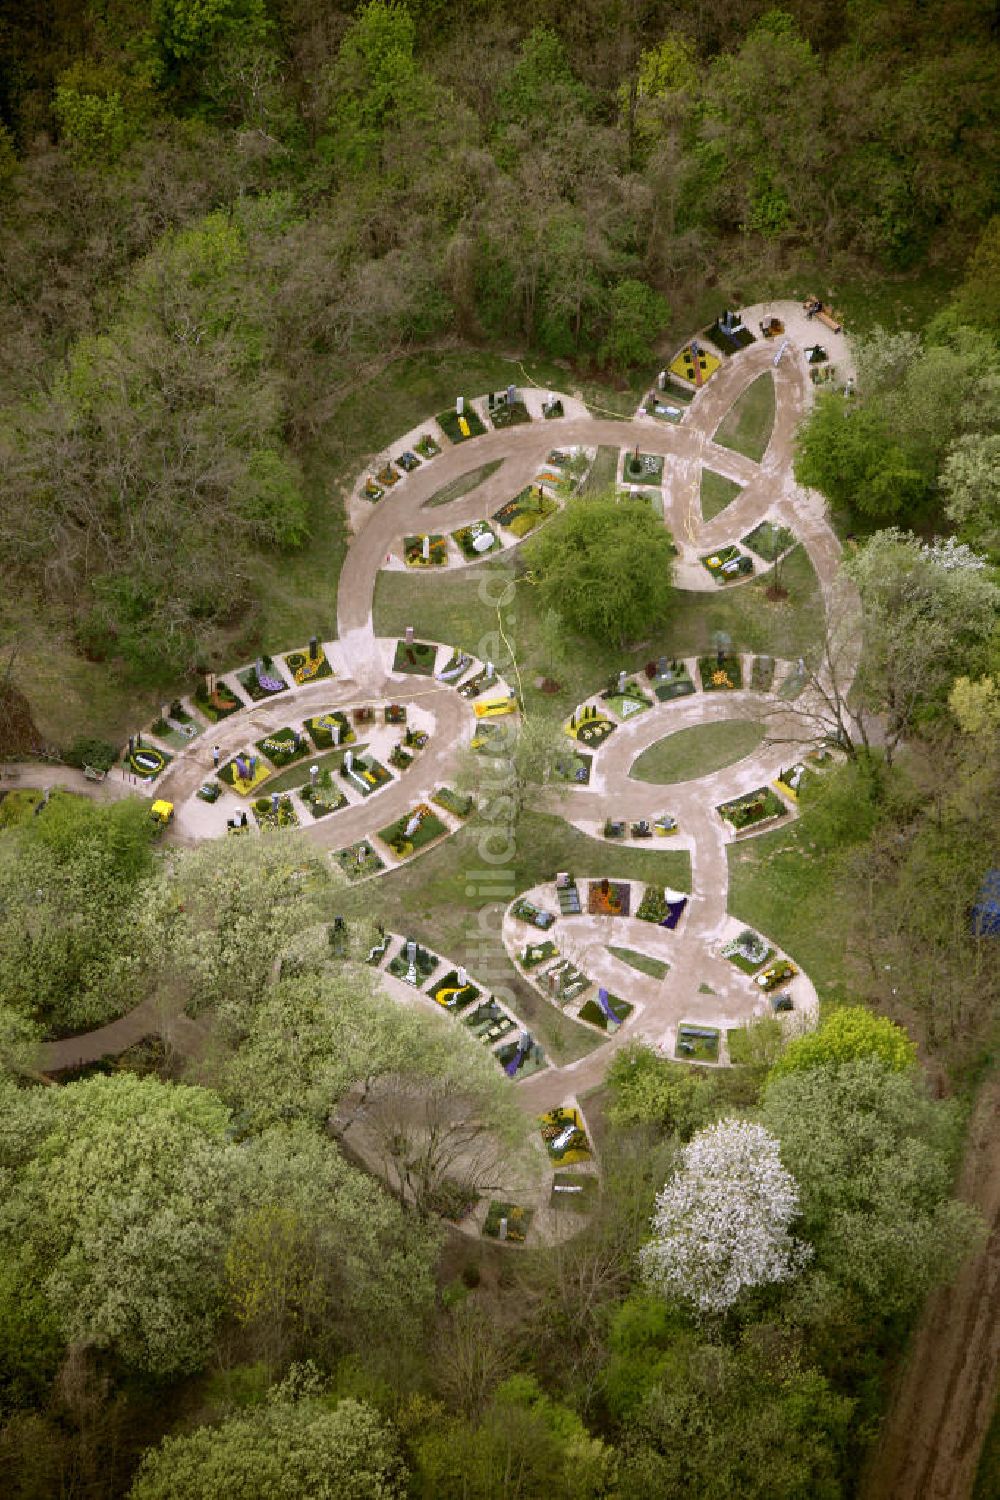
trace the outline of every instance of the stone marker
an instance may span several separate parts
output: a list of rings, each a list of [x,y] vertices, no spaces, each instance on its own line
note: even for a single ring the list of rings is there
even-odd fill
[[[459,417],[464,414],[464,397],[459,395],[456,399],[456,413]]]
[[[466,968],[463,966],[459,966],[457,974],[458,984],[459,986],[464,988],[468,983],[468,976]]]
[[[319,771],[319,766],[315,764],[309,767],[309,772],[312,786],[315,787],[317,782]]]
[[[429,561],[430,555],[430,535],[424,535],[422,543],[422,556],[424,561]]]
[[[404,637],[406,645],[412,645],[414,641],[414,627],[408,624],[405,628],[405,635]]]

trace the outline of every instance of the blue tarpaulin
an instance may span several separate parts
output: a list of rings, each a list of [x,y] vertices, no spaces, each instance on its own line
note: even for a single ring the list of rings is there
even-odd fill
[[[976,936],[1000,936],[1000,868],[995,868],[987,872],[979,891],[976,901],[971,910],[971,921],[972,929]]]

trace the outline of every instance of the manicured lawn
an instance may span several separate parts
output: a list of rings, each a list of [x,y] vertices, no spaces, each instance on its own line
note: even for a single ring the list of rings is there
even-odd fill
[[[796,823],[762,834],[756,839],[728,846],[730,913],[775,943],[810,975],[822,999],[847,999],[847,973],[842,929],[836,919],[837,895],[842,877],[838,878],[839,851],[821,852],[811,848],[810,815],[808,807]]]
[[[517,623],[504,625],[517,653],[528,710],[566,716],[602,681],[623,668],[633,672],[658,655],[697,656],[711,650],[715,631],[728,632],[737,650],[764,651],[774,656],[795,659],[817,641],[822,618],[818,583],[807,554],[799,545],[785,559],[783,580],[789,597],[777,602],[766,599],[767,575],[730,592],[678,591],[674,618],[643,647],[622,652],[615,646],[566,634],[567,657],[554,674],[564,690],[548,697],[534,688],[535,676],[550,675],[541,629],[542,611],[533,588],[510,583],[508,566],[485,562],[469,574],[460,569],[433,579],[397,571],[381,571],[376,584],[374,622],[377,635],[398,635],[412,622],[428,638],[446,641],[477,655],[484,639],[496,637],[496,611],[487,596],[504,597],[504,618],[512,607]],[[510,586],[505,596],[497,580],[484,592],[484,578],[494,571]],[[498,671],[506,675],[511,666],[503,651],[495,656]]]
[[[794,543],[794,535],[789,529],[765,520],[742,538],[743,544],[767,561],[772,562]]]
[[[765,733],[760,725],[742,720],[729,720],[716,723],[709,723],[680,730],[649,747],[634,763],[629,774],[633,779],[659,784],[682,782],[712,773],[748,755],[760,745]]]
[[[730,504],[742,490],[742,486],[711,469],[702,469],[700,494],[702,515],[705,522],[710,521]]]
[[[456,501],[478,487],[501,468],[505,460],[498,459],[472,469],[436,490],[424,504],[423,508],[435,507]]]
[[[487,429],[467,398],[464,409],[460,415],[454,408],[438,414],[437,419],[438,424],[451,442],[457,444],[483,434]],[[464,433],[461,425],[463,420],[468,431]]]
[[[655,979],[663,979],[669,971],[670,965],[664,961],[658,959],[634,949],[609,945],[608,950],[613,956],[640,972]]]
[[[732,449],[757,462],[762,458],[769,442],[775,416],[775,393],[773,379],[769,371],[757,377],[738,399],[730,411],[723,419],[714,435],[714,440],[721,445]]]
[[[606,444],[598,447],[595,460],[580,490],[582,496],[601,494],[613,489],[616,483],[620,449]]]

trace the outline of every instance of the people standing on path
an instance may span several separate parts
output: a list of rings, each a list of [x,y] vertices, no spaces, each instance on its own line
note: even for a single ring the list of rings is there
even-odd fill
[[[221,751],[220,746],[215,745],[212,752],[213,760],[213,767],[216,771],[219,768]]]

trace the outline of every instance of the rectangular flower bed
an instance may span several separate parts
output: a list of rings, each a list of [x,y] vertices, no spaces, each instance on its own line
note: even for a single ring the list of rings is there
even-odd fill
[[[424,434],[414,445],[414,451],[424,460],[432,458],[441,452],[441,446],[431,434]]]
[[[378,836],[392,851],[398,859],[408,858],[425,846],[448,832],[446,825],[435,815],[426,803],[421,803],[408,813],[378,832]]]
[[[505,1201],[491,1200],[482,1231],[483,1235],[497,1239],[501,1237],[501,1223],[505,1224],[504,1233],[505,1239],[513,1243],[524,1243],[533,1215],[533,1210]]]
[[[403,946],[388,964],[387,972],[397,978],[418,988],[422,988],[439,966],[440,959],[419,944],[415,945],[412,967],[407,951],[408,946],[405,941]]]
[[[452,970],[441,979],[434,982],[427,992],[434,1001],[444,1008],[456,1014],[463,1010],[470,1004],[479,999],[481,992],[476,986],[468,982],[460,984],[457,970]]]
[[[426,567],[443,566],[447,561],[447,540],[442,534],[408,535],[404,541],[404,561],[408,567]],[[427,556],[423,555],[425,541],[427,545]]]
[[[363,755],[355,755],[351,770],[347,768],[346,761],[340,766],[340,775],[352,786],[366,797],[392,780],[392,774],[373,755],[367,753]]]
[[[721,585],[734,582],[743,577],[754,574],[753,561],[748,555],[741,553],[737,546],[729,545],[709,554],[702,556],[700,560],[715,582]]]
[[[252,805],[254,816],[261,829],[298,827],[298,819],[290,797],[286,795],[277,794],[277,801],[270,797],[256,798]]]
[[[484,666],[480,671],[460,684],[457,689],[460,696],[466,699],[473,699],[483,692],[497,686],[498,678],[496,671],[490,672]]]
[[[604,1031],[616,1031],[632,1012],[633,1008],[631,1004],[601,989],[597,999],[590,998],[584,1003],[579,1012],[579,1019]]]
[[[662,456],[641,453],[637,454],[633,451],[627,451],[623,463],[623,480],[624,484],[660,486],[663,480],[664,460]]]
[[[466,818],[473,810],[475,805],[473,796],[459,793],[448,787],[441,787],[433,794],[432,801],[445,810],[460,818]]]
[[[523,1080],[546,1067],[545,1054],[540,1046],[525,1034],[517,1039],[506,1042],[495,1049],[494,1055],[508,1077],[513,1080]]]
[[[539,1117],[540,1131],[550,1160],[561,1165],[567,1165],[591,1159],[592,1154],[580,1112],[574,1109],[557,1108]]]
[[[567,959],[562,959],[549,966],[540,976],[538,982],[548,997],[563,1006],[571,1001],[581,999],[591,986],[591,979]]]
[[[731,329],[723,327],[718,318],[710,327],[704,330],[704,336],[726,355],[732,355],[755,342],[755,336],[741,322]]]
[[[322,648],[318,646],[316,657],[311,657],[308,651],[288,652],[284,658],[285,664],[296,685],[302,685],[311,681],[333,676],[333,672]]]
[[[570,782],[577,785],[585,785],[589,784],[593,756],[576,751],[559,760],[554,774],[561,780]]]
[[[688,897],[678,893],[667,893],[663,887],[647,885],[636,913],[638,919],[655,923],[671,929],[675,927],[687,904]]]
[[[544,939],[540,943],[526,944],[519,961],[524,969],[529,972],[543,963],[558,956],[558,949],[555,943],[549,939]]]
[[[576,915],[582,912],[579,891],[574,879],[570,878],[563,883],[556,885],[556,895],[561,915]]]
[[[543,415],[546,420],[550,420],[560,418],[564,415],[564,409],[563,402],[558,397],[554,400],[548,400],[543,403]]]
[[[474,561],[498,547],[498,539],[492,527],[485,521],[477,521],[450,533],[465,558],[470,561]]]
[[[478,723],[470,747],[479,754],[497,756],[503,756],[509,753],[517,732],[511,724],[484,720]]]
[[[773,955],[774,951],[760,935],[749,929],[744,929],[739,935],[721,949],[721,955],[747,975],[754,975]]]
[[[585,705],[571,716],[565,726],[566,733],[589,748],[596,749],[613,733],[618,726],[594,705]]]
[[[588,882],[587,912],[592,915],[628,916],[630,911],[630,882],[604,880]]]
[[[537,484],[525,488],[493,514],[493,519],[519,539],[526,536],[539,524],[558,509],[557,503],[545,495],[541,485]]]
[[[437,646],[432,643],[414,642],[408,645],[405,640],[399,640],[395,650],[392,670],[396,672],[420,675],[433,675],[437,652]]]
[[[389,757],[389,761],[390,765],[399,770],[403,770],[409,767],[413,759],[413,755],[398,745],[391,750]]]
[[[316,786],[308,784],[299,788],[297,793],[315,820],[324,817],[338,810],[347,804],[347,798],[340,790],[333,786],[325,786],[318,782]]]
[[[492,1045],[515,1028],[515,1023],[503,1008],[492,998],[482,1002],[472,1011],[463,1018],[463,1022],[477,1039],[487,1046]]]
[[[778,959],[756,975],[754,981],[766,994],[789,982],[797,975],[798,971],[794,965],[786,959]]]
[[[550,1194],[550,1208],[557,1210],[567,1210],[578,1213],[589,1213],[594,1206],[599,1190],[599,1179],[591,1173],[559,1171],[555,1173]]]
[[[695,686],[685,663],[681,660],[671,660],[663,656],[656,661],[649,661],[644,668],[644,675],[652,685],[658,701],[668,701],[673,698],[694,694]]]
[[[761,822],[787,814],[787,806],[777,794],[768,787],[761,787],[749,793],[718,806],[717,810],[721,817],[738,832]]]
[[[303,733],[288,726],[274,731],[255,743],[257,748],[276,768],[283,768],[311,753],[311,746]]]
[[[413,451],[407,450],[398,456],[395,461],[397,466],[405,473],[410,473],[420,466],[421,460]]]
[[[743,544],[766,561],[773,562],[794,544],[795,538],[793,534],[788,528],[765,520],[742,538]]]
[[[765,655],[754,656],[752,664],[750,686],[752,690],[760,692],[769,692],[773,684],[775,665],[773,657]]]
[[[627,830],[627,823],[623,820],[615,820],[607,818],[604,825],[603,836],[609,839],[621,839],[625,837]]]
[[[437,421],[445,435],[451,442],[456,444],[485,433],[486,427],[470,403],[466,402],[461,416],[453,409],[438,415]]]
[[[251,751],[244,751],[235,756],[217,771],[218,777],[241,796],[248,796],[271,775],[272,769],[265,759]]]
[[[703,384],[721,367],[722,359],[700,345],[695,353],[689,343],[682,349],[669,366],[670,372],[680,378],[696,385]]]
[[[335,731],[339,731],[338,747],[353,745],[356,741],[356,734],[345,713],[338,710],[314,716],[306,720],[304,726],[318,751],[334,747]]]
[[[689,1061],[718,1062],[721,1033],[718,1028],[683,1023],[678,1027],[675,1050],[675,1056],[679,1059]]]
[[[146,743],[134,747],[131,753],[126,749],[124,756],[124,763],[130,772],[144,780],[151,781],[158,777],[170,762],[172,758],[167,752]]]
[[[779,790],[794,801],[798,801],[802,788],[807,785],[811,775],[803,763],[797,763],[792,766],[781,770],[775,784]]]
[[[241,699],[223,683],[217,682],[213,691],[209,693],[207,686],[202,680],[194,692],[194,700],[200,712],[213,723],[217,723],[241,709],[244,705]]]
[[[742,685],[742,665],[740,656],[729,654],[723,656],[721,662],[717,654],[698,658],[698,667],[702,688],[706,692],[740,689]]]
[[[376,852],[372,843],[367,840],[362,840],[334,853],[333,858],[336,864],[351,880],[359,880],[382,871],[386,868],[384,862]]]
[[[262,701],[288,690],[288,685],[281,676],[272,658],[264,655],[255,663],[237,674],[237,681],[252,700],[256,702]]]
[[[488,408],[488,415],[495,429],[501,429],[526,424],[531,421],[530,415],[523,400],[517,399],[512,402],[504,395]]]
[[[539,908],[529,901],[523,898],[518,898],[511,907],[511,915],[515,918],[525,922],[543,931],[549,930],[554,924],[556,920],[555,915]]]

